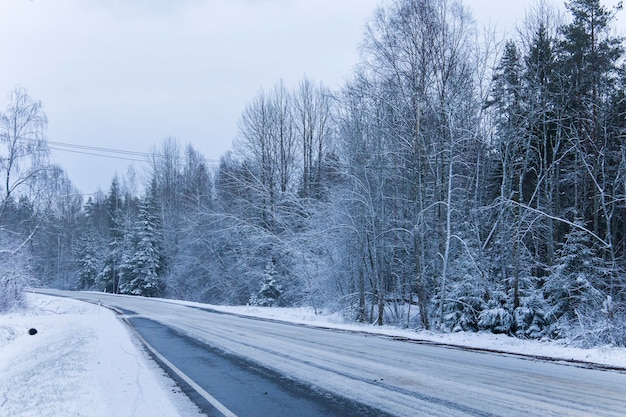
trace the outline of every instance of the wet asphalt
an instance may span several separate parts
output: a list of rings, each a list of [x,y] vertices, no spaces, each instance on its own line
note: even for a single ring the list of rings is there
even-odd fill
[[[329,393],[317,390],[303,383],[292,380],[270,370],[258,366],[251,361],[222,351],[178,332],[153,320],[132,316],[133,312],[123,311],[127,316],[127,320],[147,342],[169,361],[235,414],[239,417],[283,417],[386,416],[381,411],[364,406],[355,400],[338,397]],[[220,412],[156,358],[154,358],[195,404],[208,416],[223,416]]]

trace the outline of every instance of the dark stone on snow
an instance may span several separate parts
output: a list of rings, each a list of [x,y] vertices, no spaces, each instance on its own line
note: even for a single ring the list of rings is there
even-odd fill
[[[31,328],[32,329],[29,329],[28,333],[30,334],[28,335],[33,335],[37,334],[37,330],[35,328]]]

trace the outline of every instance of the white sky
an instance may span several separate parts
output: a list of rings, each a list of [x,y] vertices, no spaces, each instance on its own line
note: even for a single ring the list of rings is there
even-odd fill
[[[182,144],[190,143],[210,160],[216,160],[230,149],[237,132],[237,122],[245,106],[261,88],[269,89],[281,78],[291,87],[305,76],[334,88],[340,87],[358,60],[357,48],[366,22],[380,2],[376,0],[0,0],[0,111],[5,109],[8,94],[17,84],[25,86],[33,98],[42,101],[49,120],[48,137],[49,141],[150,153],[167,136],[178,137]],[[64,168],[76,186],[84,192],[93,192],[99,187],[106,191],[115,172],[123,175],[131,162],[54,150],[53,159]],[[523,19],[524,11],[535,0],[464,0],[480,24],[495,23],[499,29],[512,30],[515,22]],[[605,0],[606,5],[616,4],[617,0]],[[139,172],[145,165],[133,163]]]

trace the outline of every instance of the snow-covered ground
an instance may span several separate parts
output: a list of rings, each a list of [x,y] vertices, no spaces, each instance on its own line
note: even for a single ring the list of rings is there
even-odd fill
[[[184,416],[198,414],[197,410],[147,355],[132,336],[132,332],[106,308],[67,299],[28,293],[28,310],[0,316],[0,417],[53,416]],[[575,360],[626,368],[626,349],[606,346],[590,349],[581,349],[554,342],[527,341],[499,335],[459,333],[442,335],[435,333],[347,323],[340,314],[317,314],[310,308],[272,308],[245,306],[239,307],[217,306],[186,302],[172,301],[178,303],[209,308],[230,313],[330,328],[372,333],[440,343],[555,358],[565,360]],[[34,337],[27,334],[30,327],[37,328],[38,332]]]
[[[102,417],[119,416],[124,417],[157,416],[167,417],[197,415],[198,410],[165,375],[134,340],[125,325],[108,309],[79,301],[41,295],[27,294],[27,310],[0,316],[0,417],[40,417],[77,416]],[[37,335],[28,335],[29,328],[37,329]]]

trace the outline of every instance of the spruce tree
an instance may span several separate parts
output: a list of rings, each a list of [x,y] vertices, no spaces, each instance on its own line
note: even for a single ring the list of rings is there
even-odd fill
[[[88,234],[81,239],[78,250],[78,261],[79,269],[77,273],[79,279],[77,283],[77,289],[82,290],[91,288],[96,284],[96,280],[101,269],[100,262],[97,254],[98,250],[95,238]]]
[[[107,210],[108,243],[102,269],[96,279],[96,284],[104,291],[114,293],[119,293],[120,266],[122,261],[124,238],[124,232],[122,212],[123,203],[117,177],[114,177],[106,202]]]
[[[278,302],[282,294],[282,286],[278,283],[276,278],[277,272],[273,261],[271,259],[266,265],[262,279],[261,287],[257,294],[252,296],[250,300],[250,305],[267,306],[265,307],[275,306]]]
[[[562,337],[567,336],[570,329],[575,326],[581,316],[593,315],[602,309],[602,303],[606,298],[600,289],[603,276],[606,271],[603,266],[603,260],[597,256],[596,251],[593,249],[589,234],[579,228],[573,228],[566,236],[566,241],[558,248],[556,261],[551,270],[551,274],[547,277],[544,289],[549,306],[546,317],[551,324],[550,334],[555,337]],[[580,226],[583,222],[579,219],[576,223]]]
[[[163,264],[160,231],[154,187],[151,188],[140,202],[138,217],[129,241],[129,247],[122,264],[122,277],[120,285],[120,293],[152,297],[162,295],[164,285],[160,276]]]

